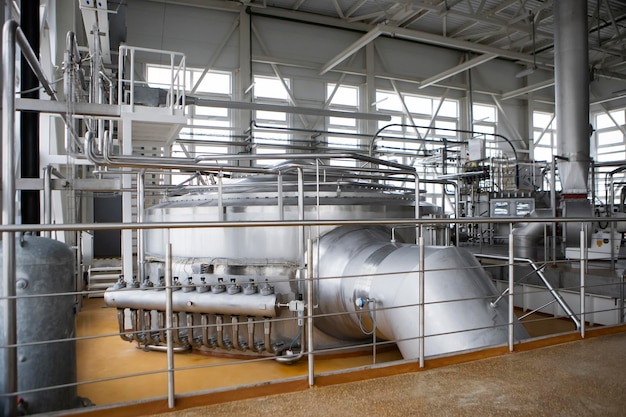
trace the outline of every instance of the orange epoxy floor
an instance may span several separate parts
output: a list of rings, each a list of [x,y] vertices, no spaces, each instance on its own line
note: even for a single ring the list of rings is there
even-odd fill
[[[105,307],[102,298],[86,299],[77,321],[77,337],[91,337],[77,341],[78,381],[78,394],[88,399],[96,405],[102,405],[148,399],[167,395],[167,361],[166,354],[161,352],[146,352],[137,348],[135,343],[125,342],[117,335],[117,309]],[[204,367],[197,369],[176,370],[175,375],[175,394],[199,392],[214,389],[254,384],[307,375],[308,366],[305,359],[291,366],[277,364],[273,359],[248,361],[190,353],[183,353],[174,355],[175,369],[183,368]],[[326,372],[373,364],[371,353],[358,356],[323,359],[316,358],[315,372]],[[376,359],[378,363],[402,359],[400,353],[396,350],[377,353]],[[148,375],[135,376],[118,379],[128,374],[152,373]],[[96,338],[92,336],[107,336]],[[104,379],[99,382],[89,382]]]

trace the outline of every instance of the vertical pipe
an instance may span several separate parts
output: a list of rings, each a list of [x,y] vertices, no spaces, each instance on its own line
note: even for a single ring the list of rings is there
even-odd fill
[[[307,335],[308,365],[308,381],[311,388],[314,384],[314,356],[313,325],[314,327],[313,313],[314,302],[313,293],[314,286],[313,279],[313,256],[312,241],[309,237],[307,241],[307,256],[308,260],[307,265],[307,326],[306,331]]]
[[[556,202],[556,158],[552,157],[552,162],[550,184],[550,198],[552,213],[552,218],[556,218],[557,213]],[[552,237],[551,242],[552,248],[552,261],[555,262],[556,260],[556,247],[557,233],[556,222],[551,223],[552,233]]]
[[[224,222],[223,196],[223,179],[222,181],[223,175],[221,171],[218,174],[218,218],[220,222]]]
[[[419,332],[418,330],[419,338],[419,364],[420,368],[424,368],[425,354],[425,304],[424,306],[425,297],[424,293],[425,289],[425,245],[423,233],[423,225],[420,225],[418,242],[419,246],[419,279],[418,277],[419,285]]]
[[[284,220],[284,211],[283,190],[283,183],[282,172],[278,172],[277,180],[278,196],[277,195],[278,202],[279,220]]]
[[[129,86],[130,92],[130,111],[134,113],[134,67],[135,63],[134,59],[135,51],[136,50],[132,49],[130,51],[130,82]]]
[[[137,222],[141,224],[144,222],[145,199],[145,169],[141,169],[137,174]],[[140,228],[136,230],[137,236],[137,257],[138,277],[140,283],[145,279],[145,250],[144,229]]]
[[[619,319],[618,323],[620,324],[624,324],[624,274],[623,271],[619,278],[619,301],[618,305],[619,311]]]
[[[303,172],[302,168],[298,167],[297,170],[298,192],[298,220],[304,221],[304,183]],[[298,243],[299,263],[299,267],[301,271],[303,270],[305,263],[304,253],[305,249],[305,242],[304,244],[305,237],[304,230],[304,226],[298,226]],[[298,281],[298,292],[302,294],[304,291],[302,280]]]
[[[514,224],[510,223],[509,244],[509,262],[508,273],[509,277],[508,308],[508,337],[509,351],[512,352],[514,343],[514,248],[513,225]]]
[[[585,227],[584,222],[581,226],[580,237],[580,312],[581,310],[580,319],[580,333],[582,338],[586,337],[585,336],[585,325],[586,321],[585,314],[585,292],[586,258],[586,244]]]
[[[168,408],[174,408],[175,404],[174,371],[174,360],[173,341],[174,337],[173,332],[173,314],[172,295],[173,291],[172,284],[172,246],[170,242],[170,230],[166,229],[165,237],[166,245],[166,263],[165,267],[166,295],[166,308],[165,315],[166,319],[167,349],[168,386]]]
[[[122,45],[119,50],[118,61],[118,69],[119,73],[118,78],[118,104],[120,107],[123,103],[123,90],[124,68],[123,64],[124,62],[124,58],[126,54],[126,48]],[[111,131],[113,129],[110,127]],[[109,104],[113,104],[112,102]]]
[[[555,25],[554,36],[554,62],[556,114],[558,133],[557,154],[563,158],[558,160],[563,194],[576,194],[587,195],[590,158],[589,103],[589,75],[587,13],[587,0],[570,0],[568,1],[554,1],[553,8]]]
[[[19,130],[20,142],[20,170],[22,178],[40,178],[39,116],[39,112],[19,112],[20,122]],[[20,27],[37,60],[39,56],[40,34],[39,2],[31,1],[20,2],[21,9],[20,18]],[[21,220],[22,224],[40,224],[40,190],[20,190],[19,197]],[[21,90],[26,92],[20,94],[22,98],[39,99],[39,79],[28,63],[28,59],[24,54],[21,58]]]
[[[414,172],[415,182],[415,217],[416,219],[420,219],[420,203],[419,205],[420,200],[419,179],[417,172],[417,171]],[[418,228],[416,228],[416,243],[419,243],[419,236],[422,233],[418,231]]]
[[[16,398],[14,394],[17,390],[17,356],[16,301],[14,297],[16,293],[15,232],[2,232],[3,255],[1,299],[2,332],[0,344],[2,354],[0,369],[3,369],[0,390],[2,404],[1,413],[6,416],[16,416]],[[10,225],[15,224],[15,187],[14,168],[15,96],[15,68],[16,46],[15,39],[17,28],[17,22],[9,20],[4,24],[3,31],[2,60],[2,205],[3,209],[2,218],[3,225]]]
[[[52,196],[52,165],[47,165],[44,169],[44,224],[52,224],[52,201],[51,203]],[[48,231],[43,232],[43,236],[50,238],[52,232]]]

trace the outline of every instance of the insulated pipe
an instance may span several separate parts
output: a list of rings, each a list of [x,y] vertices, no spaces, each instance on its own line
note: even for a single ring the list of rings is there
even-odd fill
[[[543,238],[544,234],[545,228],[549,223],[531,222],[527,222],[523,223],[519,223],[514,227],[512,231],[514,246],[514,256],[518,258],[536,259],[538,242]],[[537,209],[530,213],[528,217],[539,218],[550,218],[552,214],[552,209]]]
[[[176,291],[172,293],[172,307],[175,312],[219,314],[274,317],[278,317],[277,294],[263,295],[259,293],[246,295],[242,293],[233,294],[205,292],[203,293],[195,291],[190,292]],[[104,295],[106,305],[112,307],[157,310],[165,310],[166,300],[166,292],[152,289],[143,289],[127,288],[120,290],[108,289]]]
[[[137,173],[136,183],[137,189],[137,199],[136,197],[137,205],[137,223],[144,223],[145,197],[145,167]],[[137,241],[137,260],[138,276],[139,282],[143,282],[145,278],[145,247],[144,243],[145,241],[144,237],[145,231],[142,229],[136,229]]]
[[[315,325],[326,334],[348,340],[364,340],[370,337],[362,332],[360,324],[367,328],[373,327],[367,306],[361,308],[355,304],[357,299],[376,299],[377,337],[396,342],[405,360],[419,358],[419,284],[418,279],[420,246],[412,244],[393,244],[389,242],[389,230],[382,227],[340,227],[329,232],[321,238],[317,246],[319,252],[318,271],[318,307]],[[424,275],[425,357],[508,343],[508,305],[505,301],[492,308],[489,302],[498,297],[499,293],[476,259],[468,251],[455,247],[424,247]],[[527,333],[518,322],[514,320],[516,340],[527,338]]]
[[[588,179],[590,160],[589,90],[589,74],[587,16],[587,0],[572,0],[568,1],[555,1],[553,6],[555,23],[554,44],[556,116],[558,135],[557,154],[561,157],[558,161],[563,194],[582,194],[586,197],[588,190]]]

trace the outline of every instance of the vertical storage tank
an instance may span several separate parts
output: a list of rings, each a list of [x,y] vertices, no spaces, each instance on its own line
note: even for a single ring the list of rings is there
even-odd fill
[[[34,236],[21,236],[16,239],[16,281],[17,371],[19,392],[33,390],[37,391],[19,395],[20,412],[34,414],[73,408],[77,406],[77,397],[76,386],[47,389],[44,388],[76,383],[76,353],[75,330],[76,304],[74,295],[52,295],[62,293],[71,293],[75,291],[74,268],[74,257],[72,251],[65,244],[52,239]]]

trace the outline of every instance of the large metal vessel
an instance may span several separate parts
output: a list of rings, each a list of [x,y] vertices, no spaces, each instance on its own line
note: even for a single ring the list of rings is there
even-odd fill
[[[21,412],[35,414],[74,408],[78,406],[76,385],[76,356],[75,327],[76,305],[75,296],[70,294],[75,291],[74,272],[74,255],[66,245],[53,239],[27,235],[16,238],[16,300],[17,352],[17,368],[18,390],[25,393],[19,395],[18,402]]]
[[[419,248],[415,243],[415,227],[392,229],[384,226],[277,227],[240,227],[146,230],[145,276],[133,282],[124,279],[104,294],[107,304],[118,308],[122,338],[156,350],[163,350],[166,300],[164,288],[166,245],[171,244],[174,292],[172,296],[175,345],[179,351],[191,348],[219,352],[235,350],[242,354],[275,355],[304,346],[302,326],[307,297],[306,271],[313,271],[315,286],[313,293],[315,324],[312,334],[315,350],[356,347],[372,340],[371,330],[376,322],[376,335],[381,339],[396,341],[403,355],[413,359],[419,354],[418,313],[419,300],[418,271]],[[418,212],[415,207],[415,189],[385,185],[378,182],[347,179],[343,176],[325,176],[322,182],[314,175],[256,175],[255,176],[167,197],[161,203],[146,210],[145,220],[149,222],[212,221],[228,222],[278,220],[400,220],[442,214],[439,207],[421,203]],[[454,247],[425,247],[426,258],[425,289],[426,355],[435,355],[507,343],[506,303],[490,307],[498,293],[471,254]],[[307,265],[305,237],[312,240],[312,265]],[[519,338],[527,337],[520,325],[516,330]]]

